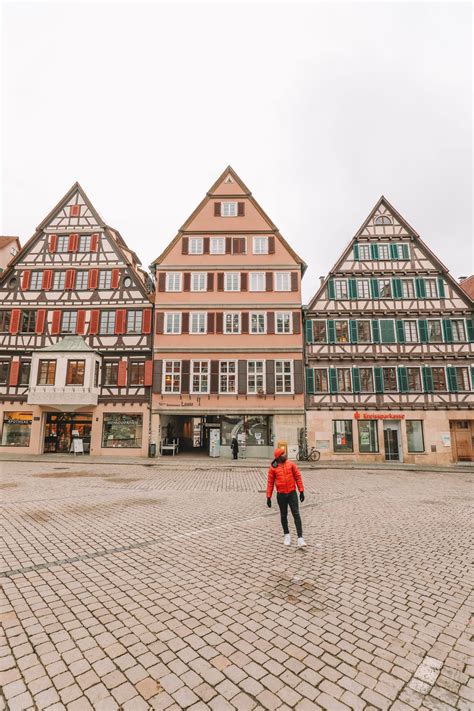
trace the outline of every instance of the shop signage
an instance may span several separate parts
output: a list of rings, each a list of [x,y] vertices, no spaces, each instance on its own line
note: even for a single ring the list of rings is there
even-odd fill
[[[359,420],[401,420],[405,419],[405,414],[389,413],[366,413],[354,412],[354,419]]]
[[[31,425],[32,419],[31,421],[31,417],[22,419],[13,418],[9,417],[5,422],[10,425]]]

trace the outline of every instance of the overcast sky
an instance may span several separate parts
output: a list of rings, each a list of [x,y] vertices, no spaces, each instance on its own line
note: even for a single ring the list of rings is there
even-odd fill
[[[472,8],[470,3],[225,3],[63,3],[3,2],[3,90],[2,233],[28,239],[41,220],[77,179],[107,223],[117,228],[146,266],[161,252],[227,164],[231,164],[286,238],[309,265],[303,284],[306,302],[382,193],[388,198],[457,277],[473,272],[472,201],[472,87],[471,80]]]

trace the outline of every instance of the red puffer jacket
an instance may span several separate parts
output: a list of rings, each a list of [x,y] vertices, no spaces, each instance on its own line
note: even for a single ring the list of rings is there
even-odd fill
[[[277,493],[283,493],[288,494],[295,490],[296,486],[300,492],[304,491],[304,488],[300,472],[297,467],[293,462],[287,460],[283,463],[279,463],[275,466],[271,466],[268,471],[267,490],[267,498],[271,498],[274,486],[276,486]]]

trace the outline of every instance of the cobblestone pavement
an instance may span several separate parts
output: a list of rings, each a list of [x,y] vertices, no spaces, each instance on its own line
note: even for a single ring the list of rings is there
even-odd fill
[[[212,709],[216,711],[341,709],[409,711],[413,709],[472,709],[474,685],[469,681],[473,610],[467,573],[470,537],[469,501],[474,476],[467,472],[441,473],[323,470],[304,471],[307,498],[301,509],[308,549],[283,548],[277,511],[265,507],[265,472],[259,468],[208,470],[205,463],[179,468],[105,465],[98,467],[84,461],[71,463],[0,462],[2,530],[0,557],[3,597],[0,603],[0,708],[70,710]]]

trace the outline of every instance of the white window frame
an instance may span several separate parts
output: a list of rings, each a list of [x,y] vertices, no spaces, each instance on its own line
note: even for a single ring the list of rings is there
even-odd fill
[[[267,313],[263,311],[259,312],[249,312],[249,333],[253,335],[263,335],[267,333]],[[252,320],[254,316],[258,318],[256,319],[258,320],[263,317],[263,331],[259,330],[252,330]]]
[[[182,316],[181,312],[171,311],[173,312],[165,312],[164,317],[164,335],[180,335],[182,330]],[[168,327],[170,320],[172,328],[170,331]],[[177,330],[175,330],[175,325],[177,325]]]
[[[313,368],[314,374],[314,393],[317,394],[324,393],[328,393],[329,391],[329,379],[328,368]],[[324,372],[326,376],[326,389],[319,389],[321,390],[316,389],[316,372],[320,372],[322,373]]]
[[[415,343],[419,342],[418,325],[416,319],[403,319],[403,327],[405,343]],[[414,325],[414,333],[415,337],[413,340],[411,337],[412,334],[410,333],[410,338],[407,338],[407,326],[410,332],[412,330]]]
[[[437,280],[433,278],[425,278],[424,282],[425,284],[425,294],[427,299],[438,298]],[[428,294],[428,285],[429,289],[432,293]]]
[[[166,284],[165,288],[167,292],[180,292],[182,289],[182,273],[173,271],[174,272],[166,272]],[[176,284],[175,283],[177,279],[177,288],[175,288]]]
[[[31,273],[29,289],[35,291],[41,291],[42,289],[44,272],[40,270],[33,270]]]
[[[348,283],[347,279],[334,279],[334,283],[335,299],[348,299]]]
[[[189,331],[190,335],[207,335],[207,311],[190,311],[189,326]],[[204,330],[195,331],[193,328],[193,321],[195,317],[199,317],[199,322],[203,316],[203,324]]]
[[[254,292],[264,292],[266,289],[266,277],[264,271],[249,272],[249,291]],[[257,278],[262,281],[262,288],[254,288],[253,280]]]
[[[190,237],[189,242],[188,251],[189,255],[203,255],[204,241],[202,237]]]
[[[100,315],[99,328],[99,335],[115,335],[116,315],[115,310],[109,310],[107,311],[102,311]],[[102,327],[104,321],[106,321],[107,325],[107,330],[103,330]],[[110,330],[111,323],[113,328]]]
[[[390,247],[390,245],[386,243],[379,243],[378,248],[378,258],[380,262],[380,260],[387,261],[391,260]],[[383,251],[385,252],[385,256],[381,256]]]
[[[111,290],[112,270],[99,270],[98,283],[98,289]]]
[[[91,251],[91,242],[92,236],[90,235],[79,235],[78,244],[78,249],[77,251],[81,253],[86,253]]]
[[[224,272],[224,291],[229,292],[237,292],[241,291],[241,276],[240,272],[231,271],[233,272]],[[234,288],[234,283],[235,279],[237,284],[237,288]],[[229,288],[229,281],[231,282],[230,287],[232,288]]]
[[[253,255],[265,255],[269,254],[269,242],[267,236],[253,236]]]
[[[220,217],[238,217],[238,212],[237,201],[222,201],[220,205]]]
[[[314,324],[316,323],[320,324],[321,322],[324,326],[324,340],[322,341],[314,341],[315,344],[326,343],[327,343],[328,334],[327,333],[327,320],[325,319],[314,319],[313,322],[313,337],[314,335]],[[276,327],[275,325],[275,329],[276,331]],[[276,320],[275,323],[276,325]]]
[[[162,385],[162,393],[167,394],[181,394],[182,377],[182,360],[163,360]],[[167,364],[172,364],[171,371],[171,379],[172,389],[168,390],[166,388],[166,377],[167,373],[166,368]],[[174,378],[177,374],[178,376],[179,385],[178,389],[173,389]]]
[[[360,366],[359,367],[359,374],[361,393],[374,393],[375,391],[375,383],[374,368],[370,366],[362,365]],[[366,370],[371,371],[372,388],[370,390],[366,390],[362,389],[362,380],[360,376],[360,370]]]
[[[372,341],[372,329],[371,320],[367,318],[363,318],[359,319],[356,319],[357,341],[358,343],[363,344],[371,343]],[[361,323],[368,323],[369,327],[369,336],[368,340],[363,341],[359,339],[359,324]],[[349,333],[349,339],[351,334]],[[350,331],[350,325],[349,327],[349,331]]]
[[[78,310],[66,310],[61,312],[60,332],[66,334],[75,335],[77,331],[77,326]],[[68,328],[64,327],[67,319],[68,324]],[[70,327],[73,326],[73,328]]]
[[[281,272],[277,271],[275,274],[275,291],[283,292],[287,292],[291,291],[291,272]],[[286,279],[283,284],[281,283],[284,278]]]
[[[75,285],[74,290],[87,290],[88,288],[89,276],[89,272],[86,270],[79,270],[76,272]],[[82,283],[79,283],[79,278]]]
[[[366,299],[364,298],[370,299],[370,283],[368,279],[356,279],[356,291],[358,299]]]
[[[232,395],[238,393],[238,360],[223,360],[219,362],[219,394],[226,395]],[[222,390],[222,377],[225,377],[228,389],[230,375],[234,375],[234,382],[235,380],[234,390]],[[234,364],[235,371],[234,374],[226,373],[222,373],[222,366],[224,363],[228,365],[229,364]]]
[[[416,295],[414,283],[414,279],[401,279],[402,293],[402,299],[406,299],[415,298]],[[407,295],[405,295],[404,290],[404,285],[408,285],[409,283],[411,286],[411,294]]]
[[[341,367],[337,367],[336,370],[337,388],[339,393],[353,393],[353,383],[351,367],[343,366]],[[340,386],[339,374],[343,372],[348,373],[348,379],[349,389],[342,390]]]
[[[418,366],[408,365],[406,366],[407,376],[407,392],[411,393],[414,392],[423,392],[423,380],[421,370],[422,369]],[[418,372],[419,388],[417,389],[410,389],[409,384],[409,376],[408,371],[411,370],[415,370]]]
[[[226,248],[225,237],[210,237],[210,254],[214,254],[219,255],[225,254]],[[220,248],[215,248],[218,244]]]
[[[341,318],[337,319],[334,319],[334,327],[335,343],[350,343],[350,328],[349,319]],[[347,340],[340,340],[340,342],[337,338],[337,323],[345,323],[347,327]]]
[[[250,372],[250,364],[262,363],[262,386],[261,390],[264,394],[266,391],[266,360],[257,359],[247,360],[247,394],[258,394],[260,391],[257,385],[257,379],[260,373],[255,372],[255,389],[251,390],[249,386]]]
[[[275,314],[275,334],[281,334],[285,335],[292,334],[293,330],[293,325],[292,312],[288,311],[276,311]],[[279,316],[283,318],[284,316],[288,316],[289,329],[288,331],[282,330],[283,331],[278,330],[278,318]]]
[[[207,272],[191,272],[191,292],[207,292]],[[200,288],[196,288],[195,280],[202,282],[202,289],[199,284],[197,286]]]
[[[362,261],[369,261],[372,259],[370,249],[370,245],[368,244],[359,244],[359,260]],[[366,254],[368,256],[363,256]]]
[[[444,341],[444,337],[442,320],[439,318],[434,318],[432,319],[427,319],[427,329],[428,343],[443,343]],[[440,333],[440,340],[430,340],[430,329],[429,327],[431,322],[435,322],[439,323]]]
[[[69,249],[69,235],[59,235],[57,239],[56,250],[57,253],[67,253]]]
[[[53,272],[52,286],[52,290],[57,291],[64,290],[65,286],[66,272],[62,270],[58,270]],[[56,286],[56,280],[60,278],[60,284]]]
[[[237,335],[241,333],[241,312],[233,311],[224,312],[223,319],[223,333],[226,335]],[[233,330],[229,331],[227,329],[227,316],[232,316],[232,322],[237,315],[238,330],[236,331]]]
[[[380,299],[393,299],[393,286],[392,282],[390,278],[378,278],[378,287],[379,291]],[[382,290],[386,284],[387,285],[388,285],[390,289],[390,296],[382,295]],[[384,286],[381,285],[383,284]]]
[[[210,380],[211,376],[210,367],[210,360],[204,359],[197,359],[191,360],[190,377],[190,392],[193,394],[210,394]],[[198,372],[199,378],[200,389],[195,391],[194,387],[194,376],[195,374],[194,369],[196,364],[200,364],[199,373]],[[204,374],[207,375],[207,389],[205,390],[201,389],[203,372],[202,371],[202,364],[207,364],[207,373]]]
[[[290,359],[286,359],[282,360],[275,360],[275,394],[284,395],[290,395],[294,394],[294,361]],[[286,389],[286,379],[289,374],[284,372],[285,364],[290,364],[290,389]],[[283,388],[281,389],[278,388],[278,377],[282,377],[282,384]],[[282,373],[278,373],[279,366],[282,369]]]
[[[451,319],[452,329],[453,343],[462,343],[466,341],[466,328],[465,319],[459,318]],[[461,324],[462,332],[462,338],[458,338],[458,334],[455,331],[455,323]],[[456,328],[457,331],[457,325]]]

